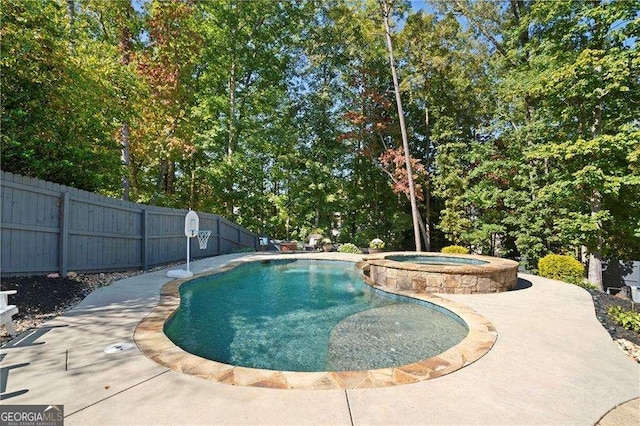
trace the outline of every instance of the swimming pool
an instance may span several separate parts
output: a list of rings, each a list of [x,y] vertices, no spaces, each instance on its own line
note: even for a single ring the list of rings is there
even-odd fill
[[[427,302],[388,294],[371,288],[363,283],[360,272],[350,262],[314,260],[274,260],[243,264],[227,272],[186,282],[180,286],[180,307],[164,326],[164,333],[178,346],[191,354],[230,365],[272,370],[310,372],[315,371],[357,371],[403,365],[435,356],[458,344],[469,333],[465,322],[449,311]]]

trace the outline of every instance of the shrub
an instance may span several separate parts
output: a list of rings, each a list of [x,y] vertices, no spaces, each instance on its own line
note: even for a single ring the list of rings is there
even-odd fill
[[[538,267],[539,275],[543,277],[559,280],[574,284],[581,284],[584,280],[584,265],[573,257],[564,255],[549,254],[539,260]]]
[[[590,290],[597,290],[598,288],[599,287],[585,280],[581,280],[583,281],[572,283],[573,284],[574,284],[585,289]]]
[[[456,245],[452,245],[444,247],[441,250],[442,253],[459,254],[469,254],[469,250],[466,248],[462,246]]]
[[[378,238],[374,238],[376,239],[371,240],[369,244],[369,248],[378,249],[383,249],[385,246],[385,242]]]
[[[362,252],[355,244],[351,243],[346,243],[339,246],[337,251],[343,253],[361,254]]]
[[[631,330],[637,333],[640,333],[640,313],[625,310],[619,306],[613,306],[608,308],[607,312],[611,319],[619,325],[626,329]]]
[[[233,250],[233,253],[242,253],[255,252],[255,248],[251,247],[241,247],[243,248],[238,248]]]

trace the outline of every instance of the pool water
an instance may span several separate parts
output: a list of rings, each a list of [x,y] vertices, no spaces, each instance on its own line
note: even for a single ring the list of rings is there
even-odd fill
[[[409,255],[399,255],[397,256],[389,256],[385,259],[401,262],[432,265],[481,265],[488,264],[489,262],[477,259],[455,257],[451,256],[431,256]]]
[[[429,307],[426,303],[396,296],[388,297],[363,283],[360,273],[351,262],[307,260],[255,262],[239,266],[228,272],[194,280],[180,286],[181,305],[165,326],[165,333],[172,341],[186,351],[205,358],[233,365],[285,371],[344,371],[373,369],[407,364],[434,356],[459,343],[469,333],[464,322],[451,313],[445,314]]]

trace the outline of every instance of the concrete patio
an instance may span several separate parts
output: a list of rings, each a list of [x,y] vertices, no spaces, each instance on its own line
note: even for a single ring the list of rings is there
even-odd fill
[[[122,280],[94,292],[70,312],[18,337],[2,348],[2,404],[63,404],[66,425],[251,424],[567,424],[592,425],[617,406],[640,396],[640,366],[618,349],[596,318],[590,294],[580,288],[525,274],[520,274],[521,289],[500,294],[442,295],[454,301],[467,305],[490,320],[496,326],[498,337],[495,346],[478,361],[451,374],[419,383],[385,388],[337,390],[281,390],[226,385],[172,371],[145,357],[137,348],[107,355],[103,348],[116,343],[133,343],[134,328],[158,304],[160,287],[170,280],[164,270]],[[192,272],[213,270],[236,258],[258,255],[237,254],[211,258],[191,263]],[[615,424],[640,424],[637,400],[614,411]],[[341,257],[337,252],[320,255],[328,258]]]

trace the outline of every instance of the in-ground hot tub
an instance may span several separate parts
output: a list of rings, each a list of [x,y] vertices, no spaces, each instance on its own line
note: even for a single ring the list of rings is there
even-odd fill
[[[428,293],[455,293],[460,294],[504,292],[516,288],[518,263],[511,260],[485,256],[420,252],[392,252],[363,258],[362,266],[365,276],[365,281],[372,285],[387,289],[402,290],[409,290]]]

